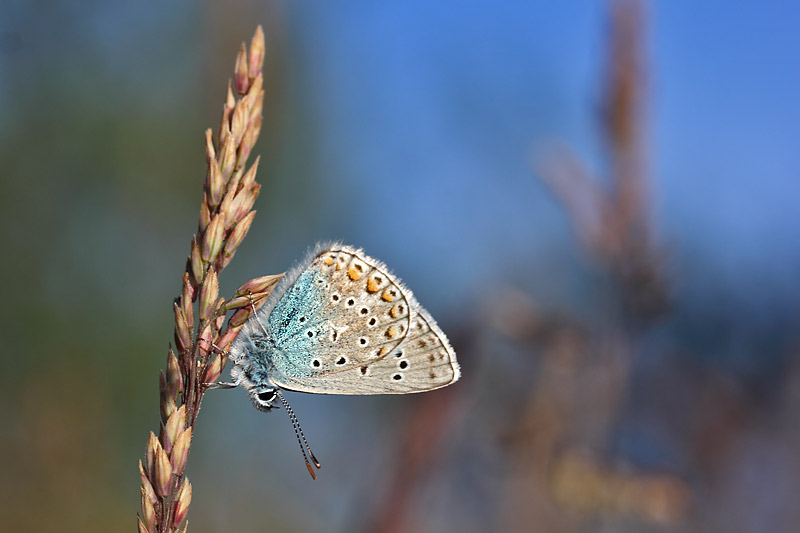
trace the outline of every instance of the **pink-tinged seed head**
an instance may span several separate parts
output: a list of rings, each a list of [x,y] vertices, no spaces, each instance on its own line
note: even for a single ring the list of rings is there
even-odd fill
[[[236,293],[236,296],[248,297],[248,294],[252,293],[254,298],[261,297],[260,293],[271,292],[272,288],[281,280],[285,273],[263,276],[249,280],[238,289]]]
[[[258,139],[260,132],[262,119],[260,117],[256,117],[248,126],[243,136],[239,151],[239,160],[242,165],[246,162],[254,146]]]
[[[211,349],[211,342],[213,342],[212,335],[212,327],[210,323],[207,323],[203,329],[198,337],[198,344],[197,348],[199,357],[204,358],[206,357]]]
[[[175,335],[179,351],[185,352],[188,347],[191,346],[191,336],[188,323],[185,316],[183,314],[181,307],[176,303],[173,304],[175,319]]]
[[[236,60],[234,78],[238,94],[245,94],[249,87],[248,62],[246,45],[242,42]]]
[[[180,432],[173,446],[171,454],[172,459],[171,472],[177,475],[181,475],[185,467],[187,460],[192,437],[192,428],[190,427]]]
[[[252,183],[239,191],[231,204],[230,209],[227,215],[227,222],[230,227],[237,221],[241,219],[248,214],[259,194],[261,186],[257,183]]]
[[[171,452],[173,445],[180,433],[185,428],[186,422],[186,409],[184,404],[170,415],[164,427],[164,448],[167,453]]]
[[[195,235],[192,242],[190,258],[191,264],[192,275],[196,284],[198,284],[203,279],[204,271],[204,265],[199,245],[199,244]]]
[[[183,285],[180,302],[182,310],[191,329],[194,322],[193,299],[195,290],[191,283],[189,273],[185,272],[183,278]]]
[[[213,141],[213,132],[209,127],[205,132],[206,148],[206,154],[207,162],[216,161],[216,154]]]
[[[254,78],[260,74],[264,58],[265,48],[265,41],[262,27],[260,24],[257,28],[251,41],[250,48],[248,71],[250,78]]]
[[[190,503],[191,503],[192,491],[192,486],[185,477],[178,494],[173,515],[173,527],[179,526],[187,516]]]
[[[173,350],[170,347],[168,354],[166,377],[167,392],[170,397],[175,398],[179,392],[182,392],[183,388],[183,377],[180,371],[178,360]]]
[[[258,156],[242,178],[240,184],[241,188],[244,188],[255,181],[257,171],[260,160],[260,156]]]
[[[260,74],[254,77],[249,91],[246,96],[247,100],[243,99],[241,103],[245,103],[247,107],[249,121],[255,120],[260,114],[260,108],[259,99],[263,92],[263,78]]]
[[[224,228],[224,216],[221,213],[212,219],[208,227],[204,236],[203,249],[203,260],[208,263],[213,263],[223,246]]]
[[[226,105],[223,111],[221,118],[218,134],[218,138],[217,142],[219,147],[225,146],[226,143],[231,134],[230,129],[230,118],[233,112],[233,104],[230,108]],[[221,156],[218,157],[221,159]]]
[[[173,469],[168,456],[164,449],[159,445],[155,457],[155,473],[154,484],[157,494],[163,497],[167,496],[170,492],[170,487],[172,480]]]
[[[143,487],[141,493],[141,502],[142,512],[140,518],[144,525],[148,531],[155,531],[156,514],[154,504],[149,498]]]
[[[147,476],[152,482],[155,478],[155,458],[158,451],[162,447],[155,435],[151,430],[146,449],[145,463]]]
[[[218,379],[222,372],[225,362],[225,356],[218,354],[213,359],[206,368],[204,374],[203,379],[203,383],[214,383]]]
[[[221,214],[225,214],[225,228],[226,230],[230,229],[230,225],[228,221],[229,217],[228,214],[230,211],[232,203],[239,189],[239,185],[241,178],[241,172],[238,171],[233,173],[226,187],[226,190],[222,201],[220,205],[219,211]]]
[[[242,308],[250,306],[250,298],[247,296],[237,296],[229,300],[225,304],[225,310],[229,310]]]
[[[217,272],[213,267],[209,267],[207,274],[200,288],[199,298],[200,316],[200,320],[209,320],[213,315],[216,309],[216,302],[219,295],[219,285]]]
[[[165,391],[162,391],[160,398],[160,408],[161,412],[162,422],[165,422],[177,408],[174,398],[167,396]]]
[[[232,89],[231,81],[229,80],[227,88],[226,101],[224,105],[226,111],[232,111],[235,106],[236,102]]]
[[[232,135],[228,135],[225,139],[220,141],[224,144],[220,147],[219,163],[224,183],[227,183],[235,167],[236,159],[236,147]]]
[[[251,314],[250,310],[246,307],[240,309],[234,313],[231,317],[229,321],[229,327],[237,327],[241,326],[250,318]]]
[[[208,164],[207,177],[209,194],[208,197],[208,204],[212,207],[219,205],[223,195],[225,187],[225,181],[220,167],[216,160],[211,160]]]
[[[218,340],[216,344],[220,349],[225,350],[229,344],[233,341],[241,330],[241,326],[239,327],[229,327],[225,332]]]
[[[200,213],[198,223],[199,232],[202,233],[206,231],[209,223],[210,223],[211,213],[208,204],[209,200],[208,195],[204,193],[203,201],[202,201],[200,209]]]
[[[236,105],[231,118],[231,132],[235,146],[239,147],[248,125],[249,114],[249,110],[246,102],[249,96],[249,93]]]
[[[232,257],[235,252],[247,234],[257,211],[251,211],[246,215],[236,224],[225,245],[224,255]]]
[[[260,74],[255,80],[253,85],[256,90],[255,93],[255,97],[251,109],[251,123],[256,120],[261,120],[263,112],[264,89],[263,88],[263,79]]]
[[[151,482],[148,478],[141,460],[139,461],[140,477],[142,484],[142,488],[153,505],[158,501],[158,497],[156,494]]]

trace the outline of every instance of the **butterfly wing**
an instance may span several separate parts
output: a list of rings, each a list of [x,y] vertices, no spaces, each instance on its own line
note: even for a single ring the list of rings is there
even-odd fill
[[[315,393],[340,394],[379,394],[418,392],[444,386],[458,379],[459,372],[454,353],[445,336],[432,319],[418,304],[411,293],[379,262],[365,255],[361,250],[341,245],[322,247],[300,266],[272,307],[265,306],[259,314],[276,346],[271,356],[271,381],[284,389]]]
[[[380,392],[370,392],[371,394],[382,393],[406,393],[421,392],[443,387],[457,381],[460,376],[460,369],[453,350],[444,334],[429,314],[409,295],[408,297],[412,306],[411,326],[404,340],[386,357],[373,362],[360,370],[360,375],[346,375],[348,381],[362,382],[371,390],[380,389]]]

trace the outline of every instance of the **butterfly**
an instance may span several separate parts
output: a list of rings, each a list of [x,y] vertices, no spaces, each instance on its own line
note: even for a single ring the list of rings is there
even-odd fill
[[[294,414],[280,390],[322,394],[366,395],[381,394],[403,394],[429,391],[452,384],[460,378],[460,369],[453,349],[441,329],[408,289],[380,262],[368,256],[360,249],[336,243],[320,244],[302,261],[284,276],[262,306],[246,323],[230,347],[228,355],[234,366],[231,371],[232,382],[214,384],[218,386],[244,388],[256,408],[267,411],[277,407],[276,401],[281,401],[289,415],[301,446],[308,470],[316,477],[303,448],[304,443],[316,467],[321,467],[310,449]]]

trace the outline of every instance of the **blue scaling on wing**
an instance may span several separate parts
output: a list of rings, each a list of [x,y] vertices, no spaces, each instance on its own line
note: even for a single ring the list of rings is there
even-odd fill
[[[275,352],[272,356],[272,362],[278,373],[293,377],[312,375],[311,358],[318,341],[317,337],[320,333],[320,327],[323,321],[319,315],[324,305],[320,297],[323,284],[316,283],[319,278],[317,271],[304,271],[277,303],[269,316],[267,326],[275,345]]]
[[[280,346],[292,337],[298,336],[309,327],[321,307],[317,294],[319,290],[318,284],[315,283],[317,276],[315,272],[305,271],[298,278],[286,291],[270,313],[267,328],[276,344]]]

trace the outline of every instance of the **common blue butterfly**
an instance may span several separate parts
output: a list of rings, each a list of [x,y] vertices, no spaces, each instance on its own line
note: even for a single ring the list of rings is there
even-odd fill
[[[460,371],[454,352],[445,335],[408,289],[380,262],[364,254],[361,249],[335,243],[319,245],[280,281],[262,307],[245,325],[230,347],[228,356],[234,365],[231,371],[233,382],[217,385],[244,387],[256,408],[267,411],[275,407],[276,397],[284,404],[299,437],[308,448],[293,412],[281,394],[281,390],[323,394],[365,395],[378,394],[402,394],[428,391],[449,385],[459,379]],[[314,472],[306,458],[307,467],[314,477]],[[310,454],[318,468],[319,462]]]

